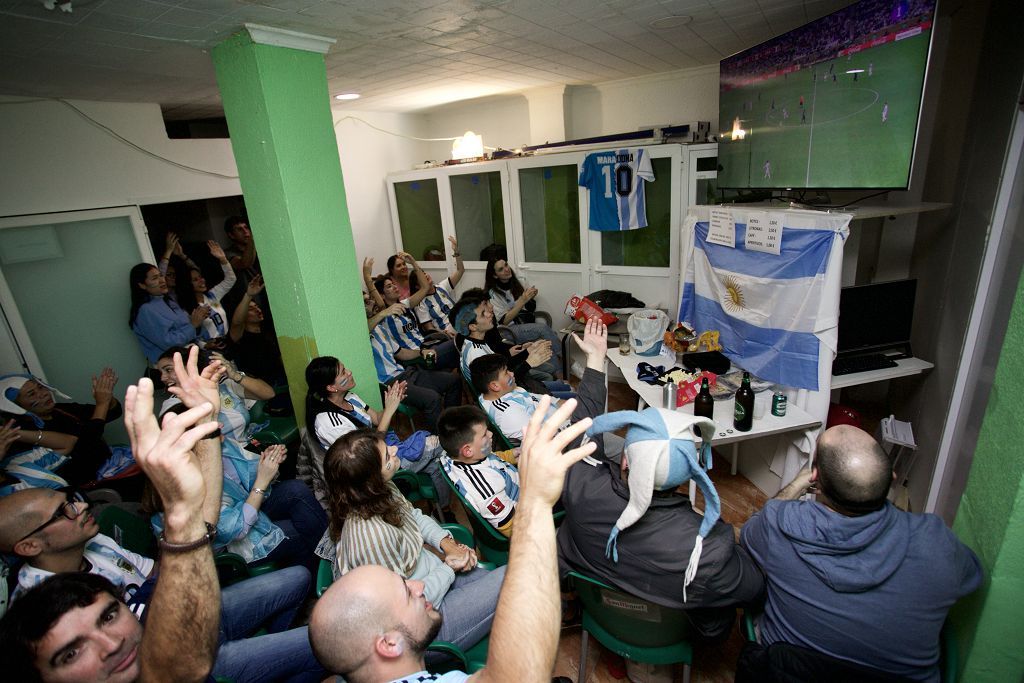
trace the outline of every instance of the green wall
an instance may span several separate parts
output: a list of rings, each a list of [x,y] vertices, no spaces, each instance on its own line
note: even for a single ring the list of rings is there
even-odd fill
[[[960,680],[975,683],[1019,681],[1024,677],[1024,650],[1019,643],[1024,627],[1024,471],[1024,422],[1021,418],[1021,393],[1024,388],[1024,285],[1021,281],[1018,288],[967,485],[953,527],[959,538],[977,553],[986,572],[986,580],[981,590],[959,603],[951,614],[960,646],[963,671]]]
[[[360,395],[372,405],[380,405],[361,297],[361,273],[356,258],[328,95],[323,55],[314,52],[257,44],[244,31],[217,45],[212,54],[246,204],[263,271],[296,414],[303,418],[304,367],[316,355],[337,355],[354,373]]]

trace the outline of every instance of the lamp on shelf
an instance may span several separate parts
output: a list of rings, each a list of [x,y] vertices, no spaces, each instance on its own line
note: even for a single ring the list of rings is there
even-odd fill
[[[458,160],[476,158],[484,156],[482,136],[476,134],[471,131],[467,131],[464,135],[454,140],[452,147],[452,160]]]

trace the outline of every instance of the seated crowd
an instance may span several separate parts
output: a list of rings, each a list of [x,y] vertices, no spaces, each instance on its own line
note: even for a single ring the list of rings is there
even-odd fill
[[[950,606],[982,583],[980,561],[936,516],[904,513],[886,500],[893,477],[890,459],[870,435],[849,425],[823,431],[813,463],[737,532],[720,518],[721,500],[704,466],[710,457],[709,420],[659,409],[607,413],[607,328],[595,317],[572,339],[587,361],[575,388],[559,378],[558,339],[532,307],[536,289],[520,282],[500,253],[488,261],[487,288],[455,293],[464,271],[456,240],[450,239],[457,269],[436,283],[408,253],[395,254],[385,275],[372,278],[372,259],[363,263],[365,311],[377,385],[358,387],[343,355],[312,358],[306,367],[305,434],[298,447],[261,443],[254,403],[290,406],[248,223],[234,216],[225,225],[234,246],[227,253],[213,241],[206,248],[222,272],[213,288],[172,233],[160,263],[132,268],[130,325],[152,368],[117,401],[115,372],[104,368],[92,381],[94,404],[76,404],[36,376],[0,376],[0,465],[0,550],[8,585],[2,603],[0,671],[13,680],[321,681],[336,673],[351,683],[401,681],[545,681],[551,678],[562,619],[573,596],[569,572],[578,572],[667,609],[684,610],[700,647],[715,648],[733,632],[739,607],[757,614],[758,640],[743,647],[736,680],[939,680],[939,634]],[[458,540],[444,522],[452,518],[450,488],[474,516],[510,539],[507,565],[499,566]],[[144,550],[120,527],[107,528],[89,491],[113,487],[148,532]],[[444,659],[427,649],[437,639],[468,650],[489,636],[486,666],[476,673],[427,674]],[[103,437],[105,425],[123,416],[130,444],[110,447]],[[703,497],[703,513],[695,512],[685,488],[692,478]],[[222,302],[237,281],[244,292],[229,317]],[[398,412],[411,416],[412,429],[395,430]],[[431,516],[414,503],[436,503]]]

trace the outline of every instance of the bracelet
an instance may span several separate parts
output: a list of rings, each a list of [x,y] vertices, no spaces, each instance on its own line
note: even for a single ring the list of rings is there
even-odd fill
[[[38,430],[37,439],[35,440],[35,444],[38,445],[41,441],[43,434],[42,430]]]
[[[216,527],[205,521],[206,532],[203,536],[195,541],[187,543],[173,543],[166,540],[164,531],[158,537],[158,543],[160,548],[165,552],[178,553],[188,552],[210,544],[216,535]]]
[[[263,489],[257,487],[253,487],[252,491],[258,493],[265,498],[269,495],[267,491]]]
[[[453,256],[456,257],[457,257],[461,256],[461,252],[456,252],[458,251],[454,252],[453,251]]]

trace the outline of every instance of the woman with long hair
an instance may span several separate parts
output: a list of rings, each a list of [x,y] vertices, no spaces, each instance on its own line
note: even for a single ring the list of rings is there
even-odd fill
[[[383,411],[376,411],[354,392],[355,384],[352,373],[335,357],[325,356],[312,359],[305,370],[307,386],[306,405],[306,424],[308,433],[314,435],[321,448],[326,451],[342,436],[355,430],[373,428],[383,435],[388,443],[395,446],[402,468],[410,471],[427,473],[434,483],[438,493],[438,504],[446,508],[450,498],[448,488],[441,475],[437,459],[442,450],[437,437],[420,429],[402,441],[390,428],[391,421],[405,394],[407,384],[403,381],[395,382],[385,390]],[[322,465],[313,462],[314,471],[322,470]]]
[[[223,348],[226,342],[225,337],[229,331],[229,318],[220,300],[230,291],[236,281],[236,276],[222,247],[215,241],[211,240],[206,243],[210,253],[220,264],[223,274],[222,281],[212,288],[208,288],[206,281],[199,267],[193,264],[176,279],[177,302],[183,310],[191,314],[197,307],[207,307],[208,315],[202,322],[199,332],[199,339],[206,344],[213,342],[217,348]]]
[[[551,361],[541,370],[550,377],[537,377],[546,380],[552,379],[558,375],[561,364],[561,340],[552,328],[541,322],[536,322],[533,313],[536,309],[537,288],[523,281],[518,277],[504,258],[493,258],[487,262],[484,287],[488,294],[492,305],[496,324],[509,326],[517,342],[529,349],[531,343],[551,343]]]
[[[463,649],[469,648],[489,633],[505,568],[489,571],[479,568],[475,551],[457,542],[431,518],[424,515],[404,498],[391,480],[399,466],[396,448],[386,444],[382,434],[369,428],[346,433],[333,444],[325,457],[324,472],[329,494],[328,500],[329,534],[335,545],[335,571],[340,576],[359,566],[372,564],[384,566],[407,579],[423,581],[425,598],[441,613],[443,619],[438,638],[453,642]]]
[[[148,263],[140,263],[132,268],[129,275],[131,303],[129,325],[139,341],[143,352],[150,363],[155,363],[164,350],[173,346],[182,346],[197,339],[197,330],[209,314],[209,310],[204,307],[197,307],[190,315],[168,296],[168,289],[164,276],[156,266]]]

